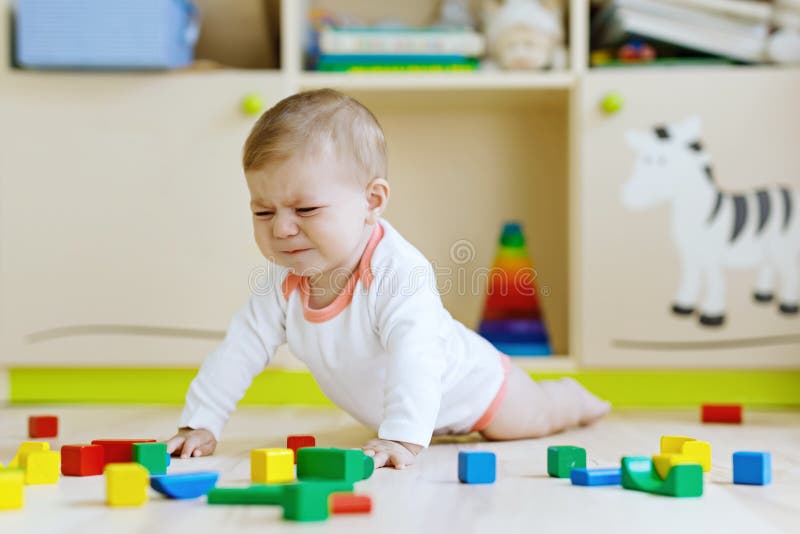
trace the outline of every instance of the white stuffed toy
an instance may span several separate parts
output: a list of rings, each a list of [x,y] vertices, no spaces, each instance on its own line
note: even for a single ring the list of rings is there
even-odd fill
[[[564,37],[559,0],[507,0],[501,4],[499,0],[484,0],[484,26],[487,39],[489,58],[488,68],[497,67],[509,70],[525,70],[558,69],[566,67],[566,51],[563,43]]]

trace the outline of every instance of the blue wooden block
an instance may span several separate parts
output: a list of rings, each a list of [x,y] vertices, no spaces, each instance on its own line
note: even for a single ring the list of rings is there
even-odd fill
[[[168,452],[166,455],[166,466],[169,467],[171,463],[171,456]]]
[[[462,483],[473,484],[485,484],[494,483],[496,475],[496,457],[494,453],[485,451],[460,451],[458,458],[458,473],[459,479]]]
[[[573,485],[590,486],[621,485],[621,468],[596,468],[592,469],[582,468],[573,468],[570,473],[570,478]]]
[[[150,484],[153,489],[173,499],[190,499],[199,497],[206,494],[215,486],[218,479],[218,473],[211,471],[199,472],[152,476],[150,480]]]
[[[733,484],[764,485],[771,483],[771,454],[768,452],[738,451],[733,454]]]

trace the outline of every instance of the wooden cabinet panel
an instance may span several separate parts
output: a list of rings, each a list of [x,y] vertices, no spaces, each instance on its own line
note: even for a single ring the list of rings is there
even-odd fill
[[[221,72],[162,74],[17,73],[4,76],[0,95],[0,116],[7,127],[0,128],[0,281],[0,359],[6,364],[180,365],[197,363],[222,335],[233,311],[247,299],[251,280],[264,262],[252,240],[247,191],[240,165],[241,146],[254,119],[239,112],[239,101],[246,92],[261,92],[269,104],[284,96],[283,80],[278,73],[225,71]]]
[[[784,367],[800,365],[800,315],[796,313],[800,280],[800,129],[800,74],[797,70],[737,69],[607,71],[588,73],[580,82],[579,180],[580,288],[580,341],[577,353],[588,366],[683,367]],[[619,113],[607,115],[600,110],[600,101],[611,92],[618,91],[625,103]],[[771,302],[757,302],[753,292],[771,296]]]

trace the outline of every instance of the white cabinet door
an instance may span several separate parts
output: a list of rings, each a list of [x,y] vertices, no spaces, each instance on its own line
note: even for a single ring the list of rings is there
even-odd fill
[[[264,263],[252,239],[247,190],[240,164],[241,146],[255,118],[242,115],[238,104],[245,93],[260,92],[269,105],[286,93],[278,73],[222,71],[167,74],[16,73],[3,76],[0,94],[0,362],[7,365],[195,365],[220,339],[232,314],[249,296],[251,279]]]
[[[587,73],[579,87],[579,211],[577,218],[580,254],[577,301],[581,306],[577,354],[587,366],[681,367],[800,367],[800,315],[797,311],[800,276],[800,70],[727,69],[608,71]],[[625,102],[619,112],[607,115],[599,109],[603,97],[616,90]]]

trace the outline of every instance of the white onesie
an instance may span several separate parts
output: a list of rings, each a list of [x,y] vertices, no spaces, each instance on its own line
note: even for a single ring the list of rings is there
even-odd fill
[[[231,320],[224,342],[207,356],[188,391],[179,426],[209,429],[219,441],[222,428],[253,379],[270,361],[278,346],[287,342],[291,352],[306,364],[322,390],[330,400],[377,433],[380,438],[428,446],[433,434],[464,433],[485,428],[504,397],[509,360],[483,338],[451,317],[441,302],[432,265],[383,218],[375,228],[359,264],[342,293],[324,309],[309,309],[309,280],[269,262],[268,281]]]

